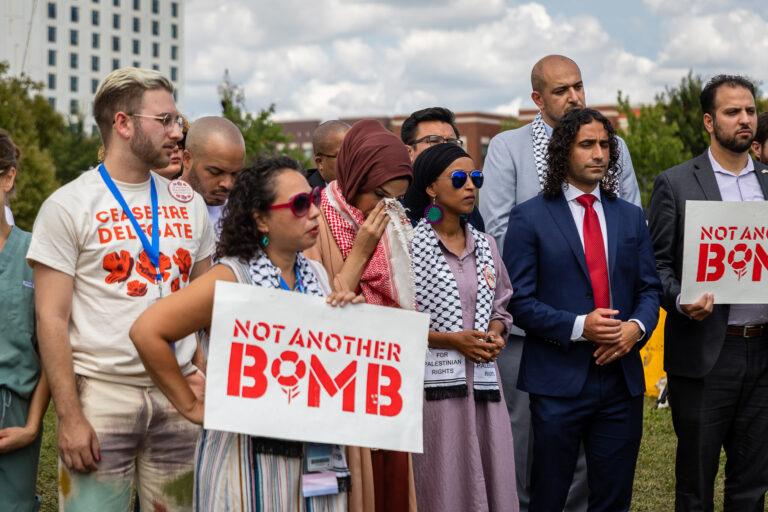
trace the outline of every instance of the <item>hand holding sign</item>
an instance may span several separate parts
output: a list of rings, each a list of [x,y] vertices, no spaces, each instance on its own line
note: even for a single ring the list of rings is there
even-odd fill
[[[714,294],[710,293],[704,293],[699,300],[691,304],[680,304],[680,308],[694,320],[701,321],[708,317],[712,313],[714,304]]]

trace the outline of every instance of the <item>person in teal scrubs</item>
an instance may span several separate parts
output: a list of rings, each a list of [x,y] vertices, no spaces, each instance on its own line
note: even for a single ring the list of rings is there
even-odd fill
[[[42,420],[50,398],[49,388],[41,368],[36,348],[33,272],[25,260],[31,234],[7,223],[5,215],[0,215],[0,449],[0,508],[4,511],[20,512],[35,511],[39,509],[39,499],[36,495],[37,470],[42,436]],[[20,152],[6,131],[0,129],[0,210],[14,192]]]

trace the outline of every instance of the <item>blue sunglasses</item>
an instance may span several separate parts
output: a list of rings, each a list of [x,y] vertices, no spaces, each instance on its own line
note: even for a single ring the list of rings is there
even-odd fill
[[[456,170],[448,177],[439,177],[436,179],[451,179],[453,187],[457,189],[463,188],[467,181],[468,177],[470,178],[474,186],[478,189],[482,187],[484,180],[484,176],[480,170],[465,171],[461,170]]]

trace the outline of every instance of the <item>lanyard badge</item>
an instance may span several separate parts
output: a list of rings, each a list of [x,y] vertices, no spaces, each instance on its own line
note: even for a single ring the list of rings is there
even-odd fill
[[[123,196],[108,173],[103,163],[99,166],[99,172],[103,180],[115,199],[120,205],[124,213],[131,223],[151,263],[156,269],[155,279],[159,290],[160,296],[162,299],[162,275],[160,271],[159,258],[160,252],[158,214],[158,203],[156,186],[153,178],[150,174],[152,222],[152,241],[151,244],[126,202]]]
[[[294,271],[296,275],[296,289],[302,294],[306,292],[305,288],[301,280],[300,274],[298,268],[298,264],[294,264]],[[283,277],[280,275],[280,285],[282,289],[289,291],[293,291],[287,284]]]

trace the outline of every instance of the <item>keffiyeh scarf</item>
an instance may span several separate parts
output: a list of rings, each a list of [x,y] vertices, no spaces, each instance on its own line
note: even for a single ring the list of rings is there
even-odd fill
[[[458,332],[464,329],[461,299],[455,278],[438,244],[436,235],[427,221],[423,220],[417,225],[411,246],[413,255],[417,309],[430,315],[430,329],[439,332]],[[457,397],[467,397],[465,358],[459,351],[439,348],[429,348],[425,366],[425,391],[427,400],[438,400]],[[483,235],[470,225],[469,230],[474,240],[474,249],[477,284],[477,293],[474,324],[474,330],[486,332],[490,321],[495,294],[496,276],[493,258],[489,243]],[[495,363],[475,363],[473,384],[475,401],[500,401],[500,396]]]

